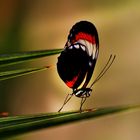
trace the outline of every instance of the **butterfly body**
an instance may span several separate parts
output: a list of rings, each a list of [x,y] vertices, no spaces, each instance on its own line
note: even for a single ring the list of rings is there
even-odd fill
[[[73,93],[76,97],[85,98],[89,97],[92,91],[92,89],[90,88],[80,88],[82,89],[78,89],[73,92]]]

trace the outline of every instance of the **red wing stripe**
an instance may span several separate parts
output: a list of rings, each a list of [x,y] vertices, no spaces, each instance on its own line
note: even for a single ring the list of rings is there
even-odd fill
[[[78,78],[78,76],[75,76],[71,81],[67,81],[65,82],[68,87],[72,88],[77,80]]]
[[[83,39],[88,41],[93,44],[97,43],[95,41],[95,37],[89,34],[81,32],[80,32],[75,36],[75,40],[78,41],[79,39]]]

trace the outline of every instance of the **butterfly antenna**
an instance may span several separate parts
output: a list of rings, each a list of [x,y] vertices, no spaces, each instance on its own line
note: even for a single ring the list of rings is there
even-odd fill
[[[98,79],[105,70],[106,69],[108,65],[111,60],[112,56],[112,54],[111,54],[106,64],[102,70],[99,74],[94,81],[96,81],[96,79]]]
[[[109,58],[105,66],[104,67],[101,72],[99,73],[99,75],[96,77],[96,79],[93,81],[93,83],[91,84],[90,88],[92,88],[92,87],[109,69],[113,63],[116,57],[116,55],[114,55],[114,57],[112,56],[112,53]],[[112,57],[113,57],[113,58]],[[111,60],[112,59],[112,60]]]

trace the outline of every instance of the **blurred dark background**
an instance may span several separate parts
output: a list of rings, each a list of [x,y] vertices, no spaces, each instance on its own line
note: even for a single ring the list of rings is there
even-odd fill
[[[0,53],[9,53],[23,51],[48,49],[59,48],[63,48],[66,41],[68,33],[73,24],[81,20],[88,20],[95,24],[99,32],[100,44],[100,52],[93,79],[96,77],[106,62],[110,54],[116,54],[117,58],[111,68],[103,78],[94,86],[92,95],[85,104],[85,108],[112,106],[130,104],[138,104],[140,101],[140,75],[139,77],[140,66],[140,0],[120,0],[116,1],[110,0],[103,1],[93,0],[68,0],[33,0],[0,0]],[[71,89],[68,88],[59,77],[55,66],[46,71],[9,80],[0,82],[0,112],[4,111],[8,111],[10,115],[30,114],[35,113],[56,111],[60,108],[67,93],[71,93]],[[99,119],[82,122],[35,132],[17,138],[17,140],[42,140],[46,139],[53,140],[59,138],[62,140],[74,140],[78,139],[83,140],[98,140],[103,139],[112,140],[139,140],[140,124],[140,111],[136,111],[131,113],[127,113],[106,117]],[[56,65],[58,55],[41,59],[16,66],[8,66],[10,67],[0,69],[2,71],[9,69],[25,68],[48,65]],[[80,102],[79,98],[74,98],[65,106],[64,110],[78,109]]]

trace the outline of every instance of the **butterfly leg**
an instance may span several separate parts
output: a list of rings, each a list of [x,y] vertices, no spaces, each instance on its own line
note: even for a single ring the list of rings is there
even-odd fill
[[[82,112],[82,107],[85,102],[87,98],[86,97],[82,97],[80,107],[80,112]]]
[[[73,94],[68,94],[66,97],[62,106],[58,111],[58,112],[62,112],[61,111],[66,103],[72,98]]]

